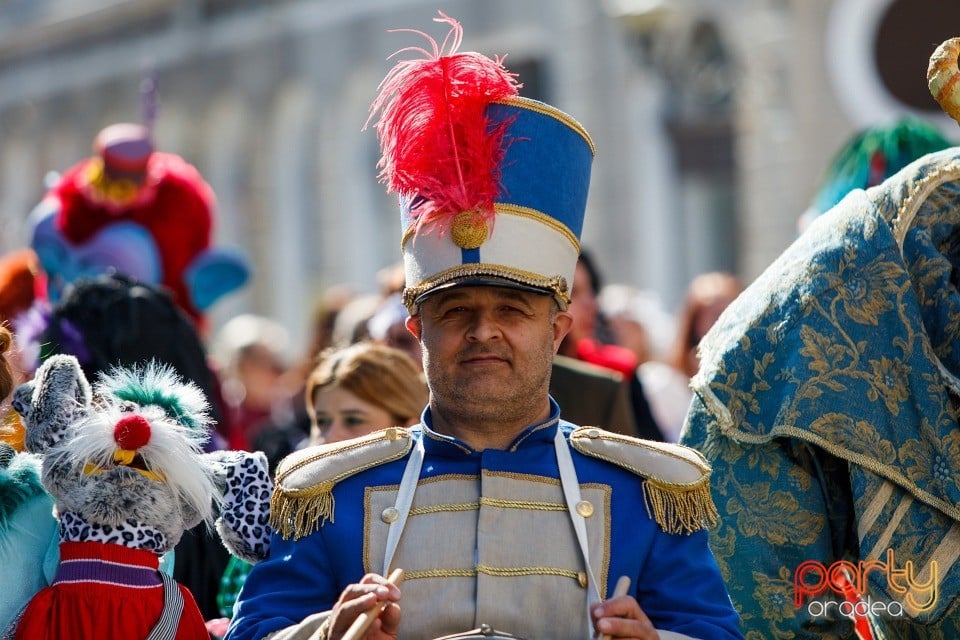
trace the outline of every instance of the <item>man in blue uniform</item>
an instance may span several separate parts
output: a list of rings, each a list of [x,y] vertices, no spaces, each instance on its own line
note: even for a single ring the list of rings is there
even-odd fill
[[[739,639],[738,620],[709,549],[705,527],[717,514],[709,497],[709,468],[698,453],[677,445],[649,442],[564,422],[548,391],[552,359],[572,320],[566,309],[577,256],[594,145],[578,122],[550,106],[518,97],[515,80],[498,62],[473,53],[455,53],[461,34],[459,24],[441,15],[451,26],[451,51],[438,50],[427,60],[399,63],[385,81],[376,104],[385,180],[401,197],[404,218],[405,302],[411,314],[407,326],[420,342],[431,396],[419,427],[389,429],[359,439],[297,452],[280,464],[270,513],[275,531],[269,557],[254,568],[241,592],[228,639],[341,638],[362,612],[385,605],[364,638],[434,638],[483,626],[529,639],[588,638],[596,631],[617,638]],[[398,567],[406,572],[399,588],[383,578]],[[621,575],[632,580],[626,595],[612,595]]]

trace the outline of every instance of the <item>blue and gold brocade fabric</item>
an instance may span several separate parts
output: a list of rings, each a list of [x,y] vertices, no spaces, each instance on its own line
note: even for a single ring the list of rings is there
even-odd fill
[[[960,148],[924,156],[876,188],[855,191],[814,223],[727,310],[701,345],[702,368],[693,382],[695,394],[681,441],[702,451],[713,466],[712,491],[721,518],[710,539],[748,640],[856,639],[852,615],[870,627],[875,639],[960,639],[960,431],[957,420],[960,353]]]

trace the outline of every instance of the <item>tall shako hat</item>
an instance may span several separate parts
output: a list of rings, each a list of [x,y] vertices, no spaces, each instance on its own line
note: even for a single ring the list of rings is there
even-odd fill
[[[461,24],[442,13],[433,21],[450,24],[450,29],[440,46],[424,32],[403,29],[426,38],[431,48],[408,47],[393,54],[420,53],[423,58],[401,61],[387,74],[371,107],[371,120],[379,113],[376,124],[382,155],[379,164],[381,181],[400,196],[405,274],[404,303],[413,314],[424,297],[446,287],[478,285],[504,286],[553,295],[563,309],[569,302],[570,289],[578,255],[594,147],[587,131],[571,117],[549,105],[519,96],[516,76],[505,69],[500,58],[492,59],[475,52],[458,52],[463,36]]]

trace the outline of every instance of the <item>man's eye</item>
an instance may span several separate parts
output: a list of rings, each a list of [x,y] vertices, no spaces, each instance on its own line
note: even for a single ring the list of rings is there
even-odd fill
[[[461,314],[466,312],[466,307],[452,307],[444,311],[444,316],[453,316]]]

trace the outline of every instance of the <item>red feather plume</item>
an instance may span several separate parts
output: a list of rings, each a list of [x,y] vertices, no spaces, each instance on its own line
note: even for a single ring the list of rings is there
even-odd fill
[[[376,125],[382,156],[378,164],[381,182],[387,183],[388,192],[396,192],[414,203],[411,208],[418,230],[438,224],[442,230],[460,212],[471,211],[479,214],[490,224],[494,216],[493,204],[500,191],[500,164],[506,152],[505,135],[509,122],[492,123],[485,114],[485,107],[492,102],[517,96],[519,87],[516,76],[505,69],[500,58],[492,59],[475,52],[457,53],[463,34],[460,23],[441,12],[433,21],[449,23],[450,29],[441,45],[421,31],[401,29],[422,36],[430,43],[432,51],[419,47],[407,47],[389,57],[408,52],[421,53],[423,58],[398,62],[380,84],[378,96],[371,106],[368,123],[380,112]]]

